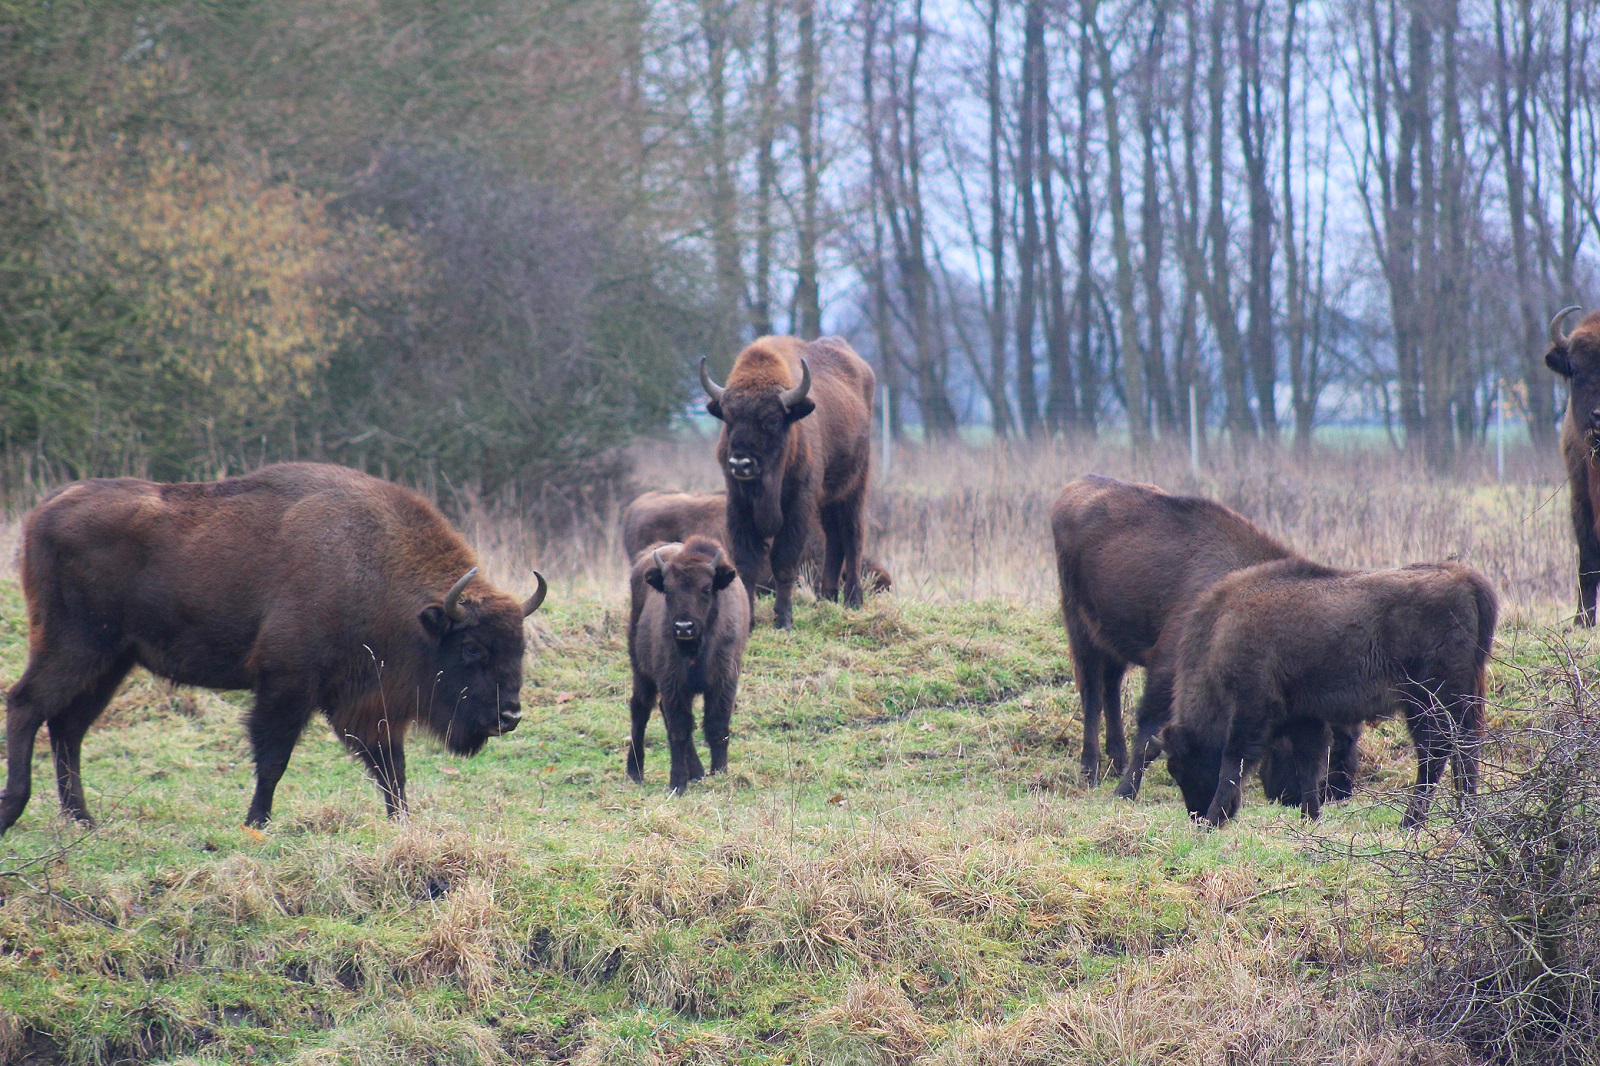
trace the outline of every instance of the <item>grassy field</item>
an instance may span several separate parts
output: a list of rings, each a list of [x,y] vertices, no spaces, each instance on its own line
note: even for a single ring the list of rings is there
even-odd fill
[[[573,1063],[1261,1063],[1441,1064],[1475,1062],[1466,1049],[1417,1031],[1393,1005],[1412,942],[1385,873],[1361,854],[1401,843],[1395,799],[1414,771],[1403,729],[1389,724],[1366,737],[1363,794],[1311,825],[1253,792],[1238,823],[1214,833],[1192,826],[1163,768],[1154,768],[1137,805],[1079,786],[1077,698],[1046,571],[1001,598],[989,589],[1046,557],[1024,537],[1027,504],[991,516],[991,533],[1029,555],[967,563],[954,548],[990,493],[1033,479],[1045,500],[1065,478],[1036,466],[989,476],[973,457],[971,484],[918,485],[910,462],[885,485],[889,521],[878,533],[901,589],[856,611],[803,603],[788,634],[759,626],[748,650],[727,775],[669,799],[664,733],[653,721],[644,788],[624,777],[627,681],[621,561],[579,542],[530,551],[513,530],[468,523],[508,587],[531,554],[556,580],[535,625],[521,729],[467,761],[412,743],[410,821],[392,825],[364,775],[319,721],[296,750],[265,833],[242,827],[252,781],[238,698],[132,680],[85,742],[84,775],[101,828],[85,833],[58,818],[46,754],[40,753],[33,804],[0,846],[0,1062]],[[1239,477],[1236,499],[1280,501],[1256,516],[1287,535],[1331,523],[1345,562],[1421,547],[1447,555],[1454,535],[1507,592],[1490,717],[1515,722],[1542,703],[1543,668],[1563,659],[1565,588],[1538,568],[1569,557],[1568,543],[1518,545],[1543,487],[1456,482],[1365,513],[1332,507],[1336,487],[1372,480],[1358,471],[1297,488],[1290,470],[1275,489]],[[27,656],[21,594],[9,576],[0,581],[0,686],[15,680]],[[1392,499],[1373,481],[1367,500]]]

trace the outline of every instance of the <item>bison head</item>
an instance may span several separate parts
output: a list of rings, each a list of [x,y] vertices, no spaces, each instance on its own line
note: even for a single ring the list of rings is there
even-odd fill
[[[1180,789],[1190,815],[1197,818],[1206,816],[1215,797],[1221,772],[1222,743],[1176,723],[1162,731],[1159,741],[1168,758],[1168,770]]]
[[[529,600],[520,604],[506,595],[488,589],[474,600],[463,601],[462,594],[478,572],[474,566],[448,591],[441,603],[423,608],[418,618],[432,646],[433,692],[426,724],[455,752],[468,755],[476,753],[490,737],[514,731],[521,719],[520,696],[524,650],[523,620],[540,606],[548,589],[544,578],[536,572],[537,590]]]
[[[1570,399],[1569,414],[1591,448],[1600,443],[1600,313],[1590,314],[1569,334],[1562,333],[1562,325],[1568,316],[1582,308],[1566,307],[1552,319],[1549,329],[1550,348],[1546,356],[1547,367],[1570,381]]]
[[[702,536],[694,536],[677,551],[664,558],[659,549],[652,554],[652,566],[644,572],[645,581],[666,599],[665,618],[670,625],[672,636],[680,653],[690,659],[698,658],[705,637],[715,626],[718,593],[730,586],[737,576],[735,569],[725,561],[722,548],[717,542]]]
[[[806,360],[801,359],[801,382],[793,387],[756,388],[752,387],[725,388],[713,382],[702,358],[700,369],[701,381],[708,395],[707,412],[725,422],[727,447],[726,474],[738,483],[766,482],[770,484],[783,474],[789,426],[812,413],[816,404],[807,397],[811,387],[811,374]]]

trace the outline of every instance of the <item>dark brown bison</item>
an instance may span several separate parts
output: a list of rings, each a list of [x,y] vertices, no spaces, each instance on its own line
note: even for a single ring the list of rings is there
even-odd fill
[[[1579,609],[1577,623],[1586,627],[1595,625],[1597,591],[1600,587],[1600,459],[1596,453],[1600,445],[1600,311],[1589,313],[1570,334],[1562,334],[1561,327],[1566,317],[1582,308],[1568,307],[1560,311],[1549,324],[1550,349],[1546,356],[1547,366],[1570,382],[1570,397],[1561,432],[1561,445],[1569,479],[1571,516],[1578,548]]]
[[[792,625],[792,597],[799,563],[814,524],[821,523],[825,551],[818,590],[821,599],[836,599],[842,579],[846,605],[858,606],[862,599],[860,570],[870,458],[870,431],[875,388],[874,371],[840,338],[824,338],[808,343],[793,337],[768,337],[757,339],[738,355],[724,387],[713,383],[702,359],[701,381],[709,397],[707,411],[724,422],[716,450],[728,489],[726,524],[735,563],[753,607],[755,587],[764,565],[770,565],[775,593],[774,624],[781,629]]]
[[[1469,794],[1477,789],[1477,749],[1483,729],[1482,702],[1497,613],[1496,596],[1484,577],[1459,563],[1418,564],[1398,569],[1351,573],[1295,559],[1261,564],[1226,576],[1202,595],[1185,622],[1177,658],[1173,716],[1159,739],[1190,813],[1218,826],[1238,812],[1242,781],[1274,740],[1287,740],[1302,780],[1316,780],[1327,757],[1330,726],[1373,721],[1398,712],[1405,716],[1417,753],[1417,780],[1402,823],[1409,828],[1424,820],[1433,788],[1449,758],[1458,788]],[[1319,814],[1318,792],[1307,788],[1302,809],[1309,818]]]
[[[670,748],[669,790],[682,793],[689,781],[705,777],[693,738],[693,696],[704,695],[703,727],[714,774],[726,770],[730,720],[734,710],[744,648],[749,630],[748,598],[733,565],[729,565],[722,545],[710,537],[693,536],[684,544],[656,544],[640,552],[630,575],[631,607],[627,639],[634,680],[631,701],[632,732],[626,767],[630,779],[642,783],[645,733],[658,693]]]
[[[690,492],[651,491],[640,495],[624,509],[621,519],[622,546],[631,562],[645,546],[658,542],[685,542],[690,536],[701,535],[716,539],[731,551],[725,520],[727,493],[722,491]],[[820,577],[825,548],[820,522],[813,525],[800,560],[800,573],[815,592],[820,589]],[[862,578],[872,592],[883,593],[892,587],[891,575],[883,565],[863,554],[861,562]],[[772,593],[770,569],[764,564],[756,579],[758,594]]]
[[[519,723],[525,617],[540,605],[547,585],[536,573],[538,591],[524,604],[481,579],[475,554],[432,506],[409,490],[333,464],[283,464],[215,483],[161,484],[127,478],[85,481],[66,486],[39,505],[24,521],[21,569],[29,619],[30,655],[25,672],[7,695],[7,784],[0,805],[0,834],[17,820],[30,798],[32,745],[39,726],[48,724],[62,807],[80,821],[91,822],[78,769],[82,737],[134,665],[179,684],[255,692],[247,722],[258,778],[246,822],[264,824],[290,754],[313,711],[320,710],[378,781],[390,816],[406,810],[404,737],[412,722],[429,728],[457,753],[470,754]]]

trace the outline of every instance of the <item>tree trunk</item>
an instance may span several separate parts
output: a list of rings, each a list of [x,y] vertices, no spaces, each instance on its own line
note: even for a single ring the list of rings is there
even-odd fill
[[[1034,437],[1040,427],[1033,345],[1038,294],[1036,285],[1041,246],[1038,214],[1035,200],[1037,112],[1039,105],[1039,74],[1044,52],[1044,0],[1026,0],[1024,40],[1016,181],[1022,235],[1018,245],[1018,287],[1016,304],[1017,398],[1022,429],[1027,436]]]
[[[817,139],[819,116],[816,91],[819,62],[815,22],[815,0],[797,0],[799,45],[796,114],[798,157],[802,179],[800,224],[798,233],[796,301],[798,334],[807,340],[819,336],[822,330],[817,256],[819,184],[819,165]]]
[[[1097,21],[1096,0],[1083,0],[1083,18],[1094,37],[1096,59],[1100,77],[1106,141],[1108,176],[1107,194],[1112,222],[1116,286],[1118,332],[1120,336],[1125,398],[1131,442],[1136,450],[1145,451],[1149,447],[1150,433],[1147,415],[1143,361],[1139,350],[1130,241],[1126,226],[1117,92],[1110,46],[1101,35]]]

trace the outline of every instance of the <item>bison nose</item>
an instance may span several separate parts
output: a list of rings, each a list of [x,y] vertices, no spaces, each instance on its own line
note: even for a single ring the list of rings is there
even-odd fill
[[[688,641],[696,639],[698,632],[698,628],[695,622],[691,620],[681,620],[674,623],[674,637],[680,641]]]
[[[502,733],[507,733],[515,729],[520,722],[522,715],[519,703],[511,703],[500,706],[499,726]]]
[[[757,459],[747,456],[730,456],[727,464],[730,473],[735,479],[748,480],[757,476]]]

